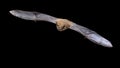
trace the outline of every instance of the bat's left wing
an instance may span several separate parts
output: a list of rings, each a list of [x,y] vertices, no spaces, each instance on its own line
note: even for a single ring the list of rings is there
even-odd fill
[[[15,16],[19,18],[27,20],[40,21],[45,21],[49,22],[56,23],[56,20],[57,18],[46,14],[32,11],[28,11],[18,10],[11,10],[10,13]]]

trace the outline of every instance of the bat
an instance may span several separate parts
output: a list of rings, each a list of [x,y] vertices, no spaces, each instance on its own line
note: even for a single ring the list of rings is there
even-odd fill
[[[92,42],[97,44],[100,45],[104,46],[105,47],[113,47],[113,46],[110,41],[109,41],[100,35],[96,32],[83,26],[77,24],[67,19],[65,19],[54,17],[53,16],[42,13],[37,12],[33,11],[29,11],[17,10],[12,10],[10,11],[9,11],[12,15],[25,20],[41,21],[45,21],[50,22],[56,24],[57,30],[59,31],[63,31],[67,29],[70,29],[75,31],[81,34],[86,37],[86,38]]]

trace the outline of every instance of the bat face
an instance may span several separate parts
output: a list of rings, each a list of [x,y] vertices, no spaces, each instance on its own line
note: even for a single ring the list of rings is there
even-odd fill
[[[72,22],[66,19],[57,19],[56,22],[56,26],[58,30],[59,31],[63,31],[67,29],[72,26]]]

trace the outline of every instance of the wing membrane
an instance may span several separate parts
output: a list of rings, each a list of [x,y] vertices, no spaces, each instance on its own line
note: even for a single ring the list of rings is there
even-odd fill
[[[97,44],[101,45],[105,47],[112,47],[111,41],[110,43],[107,39],[106,39],[94,31],[87,28],[83,26],[75,24],[74,22],[72,27],[69,28],[71,29],[75,31],[76,31],[84,36],[91,41]]]
[[[55,22],[57,18],[49,15],[37,12],[34,12],[30,11],[32,12],[20,10],[11,10],[10,13],[15,16],[22,19],[28,20],[41,21],[46,21],[54,23],[57,23]]]

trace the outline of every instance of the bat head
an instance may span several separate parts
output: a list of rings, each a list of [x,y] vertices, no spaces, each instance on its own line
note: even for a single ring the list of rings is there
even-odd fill
[[[56,26],[58,31],[63,31],[67,29],[72,26],[72,22],[66,19],[57,19],[56,22]]]

